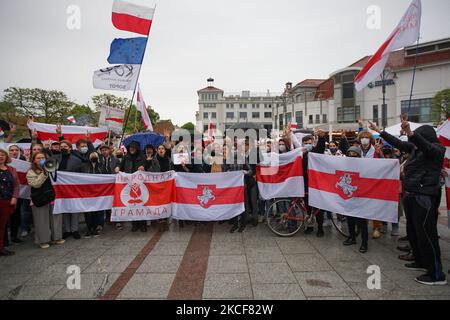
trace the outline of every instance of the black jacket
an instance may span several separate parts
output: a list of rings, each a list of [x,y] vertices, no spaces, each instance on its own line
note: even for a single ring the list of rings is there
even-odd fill
[[[303,154],[302,162],[303,170],[303,174],[304,182],[305,192],[308,192],[308,153],[304,153],[306,154]],[[326,149],[326,138],[324,137],[319,137],[318,140],[317,145],[309,152],[320,154],[324,154],[324,153]]]
[[[390,144],[401,151],[410,154],[404,168],[403,190],[411,193],[435,196],[439,195],[440,187],[440,177],[446,150],[439,142],[435,130],[430,126],[423,126],[415,130],[414,135],[410,138],[408,142],[404,142],[392,136],[385,132],[381,133],[381,137]]]
[[[47,179],[41,187],[37,188],[35,188],[31,187],[31,192],[30,196],[33,203],[36,207],[42,207],[50,203],[55,200],[55,195],[53,187],[49,177],[47,177]]]
[[[157,161],[158,160],[160,168],[160,172],[167,172],[175,169],[172,162],[170,158],[166,154],[164,157],[160,157],[158,154],[156,157]]]

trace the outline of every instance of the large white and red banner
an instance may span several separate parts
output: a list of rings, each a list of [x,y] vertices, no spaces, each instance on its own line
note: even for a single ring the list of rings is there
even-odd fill
[[[154,14],[154,8],[136,5],[128,2],[119,0],[115,0],[113,4],[112,15],[112,20],[113,24],[117,29],[147,35],[149,34]]]
[[[389,58],[391,52],[409,45],[419,40],[421,20],[421,0],[413,0],[400,22],[385,42],[371,58],[360,72],[355,79],[355,87],[357,91],[361,91],[363,89],[371,82],[377,78],[382,73]]]
[[[162,173],[138,172],[132,174],[120,173],[116,175],[116,179],[114,195],[114,199],[111,216],[111,221],[137,221],[162,219],[170,217],[172,213],[172,204],[175,198],[175,186],[174,171]]]
[[[78,126],[66,126],[62,125],[61,128],[62,134],[65,140],[67,140],[73,144],[75,144],[78,140],[82,139],[86,139],[87,132],[90,132],[90,139],[93,144],[98,144],[105,140],[108,133],[107,129],[103,128]],[[56,125],[50,124],[40,123],[34,122],[30,122],[28,126],[30,130],[37,130],[38,138],[42,141],[59,141],[58,135],[56,131]]]
[[[309,181],[309,206],[349,216],[394,223],[398,223],[398,206],[400,183],[400,165],[397,160],[383,159],[366,159],[331,156],[309,153],[308,175]]]
[[[233,172],[204,174],[176,173],[176,198],[173,209],[173,218],[181,220],[202,221],[219,221],[232,219],[244,212],[244,175],[242,171]]]
[[[52,181],[55,193],[54,214],[69,213],[75,213],[92,212],[111,209],[114,195],[116,175],[100,175],[76,173],[58,171],[57,176],[57,181]]]
[[[257,167],[257,178],[258,188],[262,199],[267,200],[276,198],[295,197],[304,197],[305,190],[304,185],[302,162],[302,153],[301,149],[296,149],[288,153],[282,154],[273,153],[264,155],[264,158]]]
[[[17,172],[19,179],[20,185],[20,189],[19,198],[22,199],[30,199],[30,194],[31,190],[30,187],[27,182],[26,175],[31,166],[30,162],[16,159],[12,159],[10,166],[15,168]]]

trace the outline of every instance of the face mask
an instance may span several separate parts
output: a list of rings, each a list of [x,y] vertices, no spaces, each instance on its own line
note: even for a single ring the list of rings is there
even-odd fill
[[[61,149],[61,153],[65,155],[69,154],[70,151],[67,149]]]
[[[80,147],[80,151],[82,154],[86,154],[88,151],[88,147],[82,147],[81,149]]]
[[[39,160],[39,166],[44,167],[44,166],[46,162],[46,160],[42,159],[44,160]]]
[[[312,151],[313,147],[313,145],[311,144],[306,144],[305,147],[307,151],[308,152]]]
[[[279,151],[282,153],[286,152],[287,149],[285,145],[280,145],[279,147]]]
[[[330,148],[331,153],[335,154],[336,153],[338,149],[336,148]]]
[[[56,155],[61,153],[61,151],[55,151],[57,150],[53,151],[52,150],[52,154],[55,154]]]
[[[365,146],[369,145],[370,143],[370,139],[368,138],[365,138],[361,139],[361,144]]]

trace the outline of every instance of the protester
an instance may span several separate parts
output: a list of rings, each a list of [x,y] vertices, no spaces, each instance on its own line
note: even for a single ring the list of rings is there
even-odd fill
[[[86,225],[87,227],[87,231],[84,238],[88,239],[92,237],[96,237],[100,236],[99,228],[99,216],[105,213],[102,211],[97,211],[95,212],[86,212],[84,213]],[[81,168],[81,173],[94,174],[103,174],[99,161],[99,157],[96,152],[92,152],[89,156],[89,162],[82,163]]]
[[[104,174],[115,174],[115,168],[120,165],[116,157],[112,155],[113,151],[114,151],[111,147],[106,144],[103,144],[99,146],[100,155],[99,157],[100,171]],[[106,217],[106,221],[109,225],[111,222],[111,210],[106,210],[105,213]],[[104,228],[104,219],[101,218],[105,216],[102,213],[99,217],[98,225]],[[117,230],[122,230],[123,228],[121,223],[116,222],[114,225]]]
[[[50,240],[54,244],[60,245],[65,242],[62,238],[62,215],[53,215],[53,207],[52,203],[56,197],[49,176],[44,167],[46,160],[48,160],[47,156],[44,152],[40,152],[33,155],[31,159],[31,167],[27,174],[27,181],[31,188],[32,211],[35,228],[35,243],[39,245],[42,249],[47,249],[50,245]]]
[[[7,164],[11,163],[11,159],[8,152],[0,148],[0,256],[9,256],[14,254],[14,252],[6,249],[4,241],[5,239],[4,235],[5,233],[7,223],[10,216],[14,211],[17,204],[17,200],[19,196],[19,181],[17,173],[15,169]]]
[[[346,246],[356,245],[356,232],[355,228],[357,225],[361,233],[362,242],[359,251],[362,253],[366,253],[368,250],[368,222],[366,219],[348,216],[347,217],[347,222],[350,236],[344,243],[345,247]],[[354,158],[361,158],[362,154],[361,149],[353,146],[348,149],[346,156]]]
[[[314,140],[314,136],[306,136],[302,138],[303,156],[302,162],[303,168],[303,172],[305,191],[305,203],[308,203],[308,152],[323,154],[325,151],[326,146],[325,145],[326,140],[325,137],[325,132],[321,130],[317,131],[318,140],[316,146],[313,145]],[[324,235],[323,227],[324,217],[324,212],[320,211],[316,217],[317,226],[318,228],[317,233],[317,237],[323,237]],[[314,226],[308,226],[305,230],[305,234],[311,234],[314,230]],[[310,207],[308,214],[312,214],[314,208]]]
[[[375,124],[370,123],[371,129],[380,133],[383,139],[399,150],[410,154],[404,169],[405,176],[403,182],[403,202],[407,220],[407,235],[416,261],[405,265],[409,270],[425,270],[427,273],[414,279],[419,283],[427,285],[447,285],[446,277],[442,270],[441,254],[437,229],[438,217],[438,210],[440,202],[440,177],[446,150],[439,142],[434,128],[426,125],[412,131],[409,122],[403,117],[401,127],[408,138],[408,142],[404,142],[377,128]]]

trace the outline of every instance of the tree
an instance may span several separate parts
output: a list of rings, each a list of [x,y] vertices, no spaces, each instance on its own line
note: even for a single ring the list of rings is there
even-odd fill
[[[193,131],[194,131],[195,127],[193,123],[191,122],[187,122],[189,123],[184,124],[181,128],[186,130]]]
[[[448,119],[450,116],[450,89],[446,89],[438,92],[437,93],[433,99],[432,106],[432,110],[433,118],[434,118],[438,121],[442,120],[445,115],[444,119]]]
[[[81,126],[87,125],[97,127],[98,125],[99,118],[99,114],[98,112],[94,112],[88,105],[75,105],[71,110],[70,112],[72,116],[76,119],[77,123],[77,125],[83,125]]]
[[[26,116],[31,116],[40,121],[47,123],[53,123],[60,122],[68,116],[72,107],[74,106],[74,102],[70,101],[65,93],[60,91],[55,90],[33,89],[12,87],[5,90],[4,102],[8,103],[14,106],[18,115],[23,117]]]
[[[101,110],[99,109],[104,106],[107,106],[120,109],[127,109],[130,105],[130,99],[116,96],[111,94],[101,94],[103,95],[98,95],[94,96],[91,98],[97,112]]]
[[[143,125],[141,113],[137,110],[135,105],[131,105],[133,106],[127,111],[125,115],[125,120],[129,112],[129,114],[128,121],[126,127],[125,133],[128,134],[134,133],[136,131],[141,132],[145,131],[144,125]],[[148,113],[153,126],[159,121],[160,117],[158,113],[154,111],[151,107],[148,107],[147,110]]]

